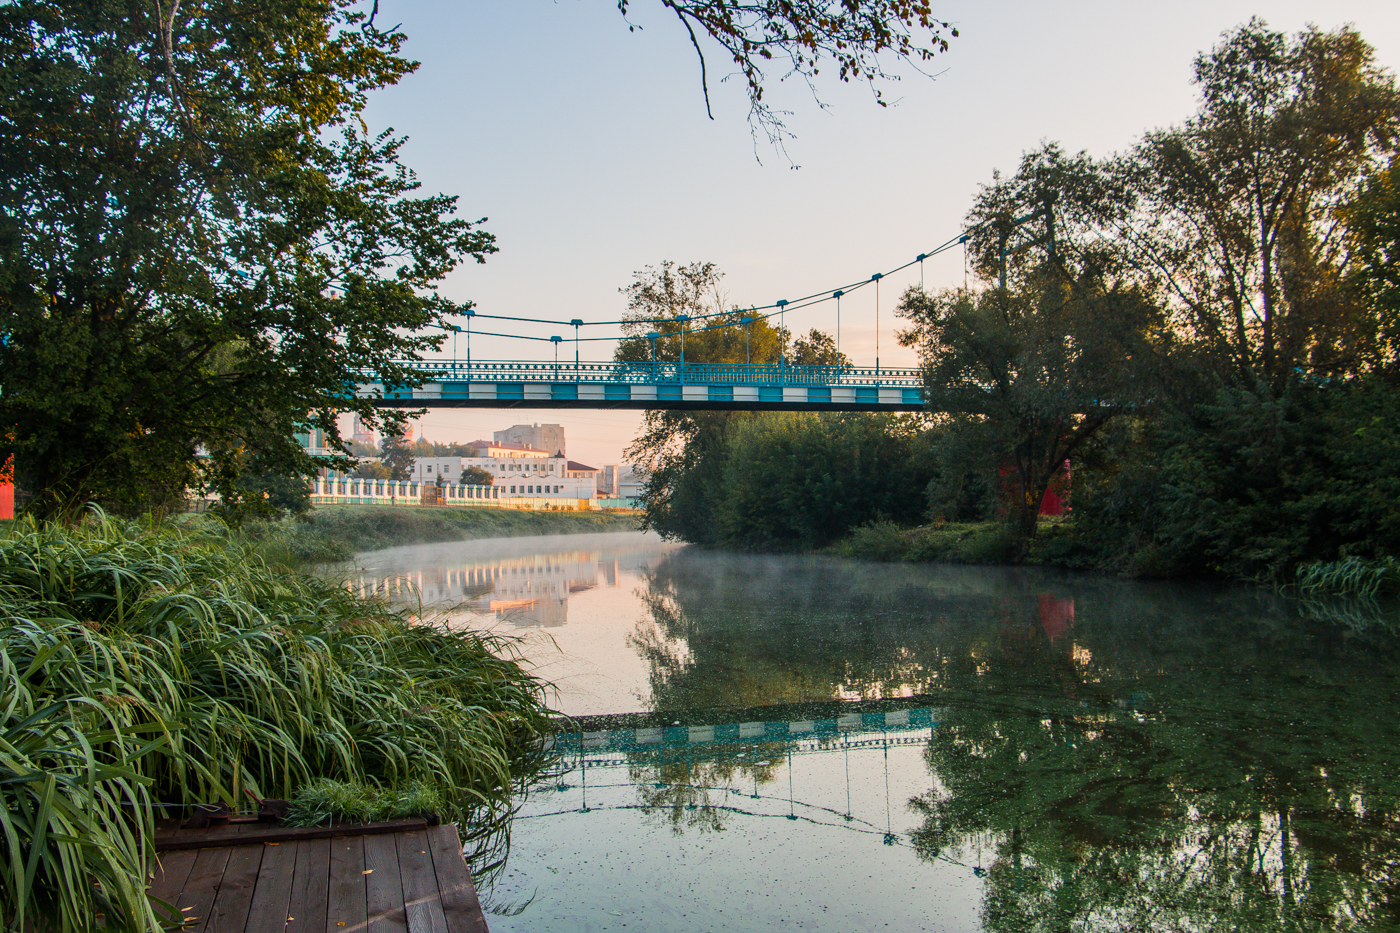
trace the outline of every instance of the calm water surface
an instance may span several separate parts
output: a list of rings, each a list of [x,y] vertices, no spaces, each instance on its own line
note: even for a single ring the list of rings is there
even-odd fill
[[[556,685],[555,707],[575,719],[559,773],[531,789],[515,821],[507,864],[481,880],[492,931],[1032,930],[1400,930],[1400,694],[1396,638],[1317,621],[1291,602],[1257,591],[1139,583],[1010,569],[883,565],[810,558],[721,555],[676,547],[640,533],[466,542],[401,548],[361,555],[351,586],[386,590],[448,614],[455,624],[517,635],[523,658]]]

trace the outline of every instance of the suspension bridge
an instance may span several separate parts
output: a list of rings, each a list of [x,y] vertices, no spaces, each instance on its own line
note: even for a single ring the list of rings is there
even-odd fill
[[[903,412],[923,409],[922,373],[917,369],[880,365],[880,281],[918,264],[922,283],[922,262],[967,242],[965,232],[895,268],[843,286],[823,290],[792,301],[780,300],[767,305],[664,318],[588,321],[578,318],[563,320],[487,314],[465,309],[466,328],[452,325],[453,357],[407,363],[421,381],[418,385],[393,385],[371,370],[360,371],[355,393],[382,408],[544,408]],[[785,347],[778,362],[753,363],[747,360],[751,325],[772,319],[786,332],[785,315],[834,301],[838,365],[798,365],[788,359]],[[840,299],[868,286],[875,290],[875,365],[855,366],[840,355]],[[707,331],[743,328],[746,360],[745,364],[685,361],[685,338]],[[471,356],[471,336],[552,343],[554,361],[474,361]],[[581,344],[617,344],[624,340],[649,348],[649,358],[639,361],[583,362]],[[572,335],[534,336],[510,330],[509,325],[554,325]],[[679,338],[679,361],[658,360],[657,340]],[[604,336],[582,336],[585,327],[625,331]],[[572,342],[574,361],[559,361],[559,349]],[[473,321],[504,321],[493,330],[473,329]],[[466,357],[457,357],[456,344],[465,334],[467,347]]]

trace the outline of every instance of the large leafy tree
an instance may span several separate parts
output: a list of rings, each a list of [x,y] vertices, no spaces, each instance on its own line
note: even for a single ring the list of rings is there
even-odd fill
[[[772,325],[769,319],[726,308],[726,299],[720,285],[724,273],[710,261],[679,264],[669,261],[637,271],[632,282],[619,290],[628,299],[622,340],[614,356],[620,361],[756,364],[776,363],[782,358],[789,336],[786,330]],[[626,458],[643,469],[647,477],[642,492],[645,525],[667,535],[692,540],[709,525],[721,472],[725,431],[732,420],[748,417],[743,412],[647,410],[640,435],[625,451]],[[676,500],[678,482],[688,476],[687,490]]]
[[[1393,382],[1400,378],[1400,157],[1393,157],[1388,167],[1368,178],[1342,210],[1354,248],[1355,261],[1350,276],[1350,282],[1374,317],[1378,331],[1376,345],[1379,367]]]
[[[980,451],[986,471],[1005,469],[1010,473],[1012,529],[1023,545],[1035,536],[1041,501],[1064,467],[1110,420],[1126,412],[1140,411],[1155,399],[1166,336],[1162,311],[1138,290],[1118,284],[1114,253],[1091,233],[1128,210],[1133,202],[1107,169],[1083,155],[1067,156],[1052,144],[1027,155],[1016,175],[985,187],[971,215],[973,250],[980,273],[997,284],[980,290],[958,289],[931,295],[916,287],[904,293],[897,313],[912,324],[898,335],[902,344],[917,348],[925,371],[925,392],[930,408],[947,419],[950,435],[963,435],[962,449]]]
[[[403,36],[380,28],[344,0],[216,0],[198,5],[138,5],[102,0],[57,4],[27,0],[0,8],[0,334],[0,424],[14,427],[12,440],[0,440],[0,458],[15,453],[19,481],[40,513],[66,512],[94,498],[128,509],[146,508],[193,485],[210,485],[231,503],[243,494],[237,477],[252,472],[306,473],[317,465],[292,439],[298,426],[315,425],[339,448],[336,413],[351,410],[372,425],[380,420],[369,400],[350,397],[346,384],[362,366],[393,379],[413,381],[400,360],[437,345],[440,337],[418,333],[459,310],[433,293],[433,285],[466,255],[480,259],[493,249],[491,237],[453,215],[454,198],[414,196],[414,177],[398,162],[399,139],[367,135],[359,116],[368,91],[395,82],[415,65],[396,54]]]
[[[1213,354],[1223,375],[1237,384],[1277,391],[1298,373],[1336,375],[1374,369],[1385,349],[1377,342],[1377,321],[1343,284],[1356,259],[1341,209],[1361,181],[1385,164],[1400,135],[1400,95],[1392,76],[1375,66],[1372,48],[1348,27],[1332,33],[1312,29],[1290,38],[1255,20],[1226,35],[1218,46],[1196,58],[1195,77],[1202,98],[1198,114],[1182,125],[1148,135],[1129,165],[1143,197],[1133,224],[1115,228],[1145,279],[1159,286],[1173,308],[1177,326]]]

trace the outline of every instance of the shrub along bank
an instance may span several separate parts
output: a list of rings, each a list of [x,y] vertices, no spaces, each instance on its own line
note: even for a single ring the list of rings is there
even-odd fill
[[[0,767],[0,925],[7,929],[90,929],[100,916],[108,929],[159,929],[143,894],[158,803],[226,802],[237,806],[251,795],[287,798],[325,778],[370,787],[407,788],[440,801],[444,818],[464,822],[469,836],[499,826],[510,809],[512,784],[546,764],[539,740],[549,729],[541,683],[505,657],[503,642],[421,622],[306,575],[278,570],[244,537],[193,531],[146,530],[97,517],[75,528],[16,521],[0,531]]]
[[[637,530],[637,516],[626,513],[563,511],[555,512],[485,508],[322,506],[295,520],[245,524],[244,531],[274,557],[297,563],[349,560],[355,553],[403,545],[501,537],[619,532]],[[211,518],[194,522],[197,526],[214,529],[222,524]]]

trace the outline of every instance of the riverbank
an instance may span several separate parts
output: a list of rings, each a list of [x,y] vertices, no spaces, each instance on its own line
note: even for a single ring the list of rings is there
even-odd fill
[[[1003,565],[1016,563],[1016,541],[1004,522],[950,523],[903,528],[888,520],[860,526],[823,552],[832,555],[856,559],[892,562],[898,561],[979,565]],[[1070,565],[1062,561],[1068,527],[1059,519],[1042,519],[1042,528],[1022,563],[1065,567],[1069,569],[1104,569]]]
[[[351,559],[356,553],[412,544],[435,543],[490,538],[636,531],[640,517],[634,513],[563,511],[535,511],[488,508],[456,509],[430,507],[318,506],[301,519],[248,525],[245,532],[264,546],[269,553],[295,563],[331,562]]]
[[[97,913],[139,929],[161,929],[144,896],[154,819],[171,813],[156,806],[222,803],[238,809],[259,798],[281,798],[343,820],[346,800],[372,791],[390,796],[383,809],[429,810],[464,825],[473,848],[500,846],[516,788],[548,761],[540,740],[553,730],[544,705],[545,685],[510,658],[511,643],[418,619],[272,561],[264,544],[211,522],[152,528],[96,515],[73,527],[18,521],[0,529],[0,663],[5,693],[0,729],[6,736],[3,767],[18,777],[0,786],[7,842],[0,838],[0,920],[4,928],[87,929]]]
[[[859,528],[823,552],[847,558],[887,562],[914,562],[996,566],[1021,564],[1142,579],[1167,579],[1180,576],[1161,559],[1156,548],[1144,547],[1110,561],[1078,539],[1073,522],[1068,518],[1042,517],[1040,531],[1021,560],[1017,560],[1016,539],[1003,522],[953,523],[902,528],[891,522],[876,522]],[[1392,557],[1365,558],[1348,557],[1338,561],[1306,563],[1298,566],[1293,579],[1241,581],[1236,582],[1264,583],[1312,596],[1334,596],[1388,599],[1400,595],[1400,561]]]

